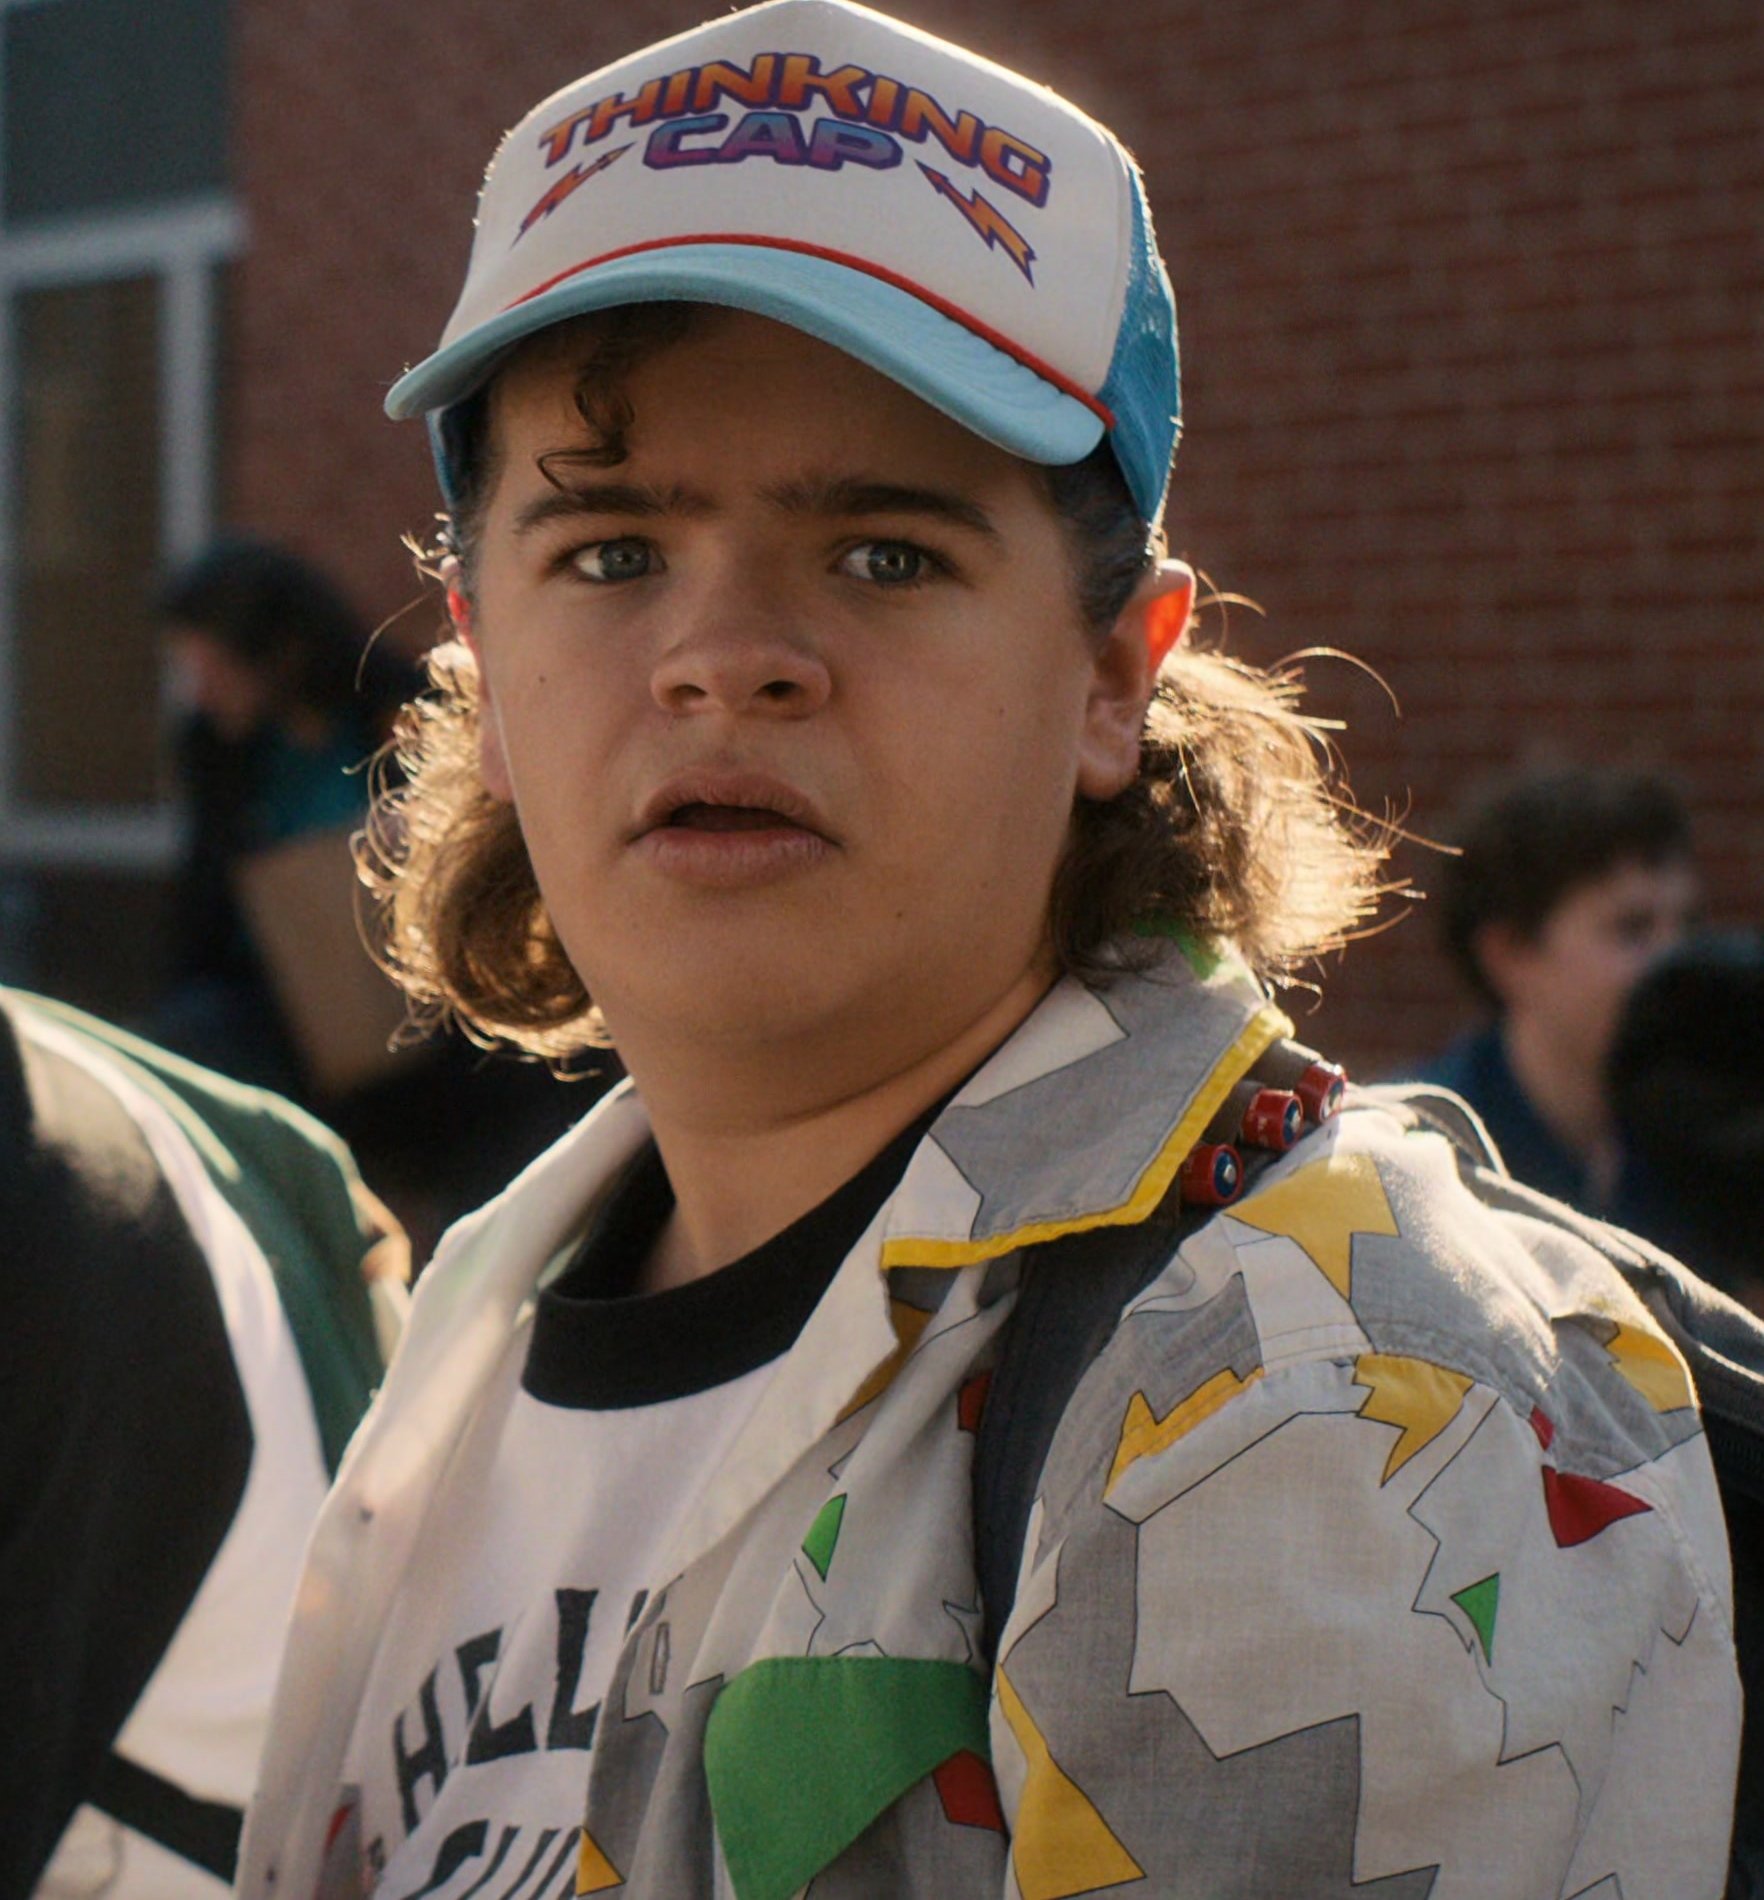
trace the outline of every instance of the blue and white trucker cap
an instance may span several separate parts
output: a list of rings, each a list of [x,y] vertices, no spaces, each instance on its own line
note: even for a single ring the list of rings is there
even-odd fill
[[[1180,422],[1174,302],[1135,162],[1113,134],[1043,86],[849,0],[771,0],[638,52],[553,94],[505,136],[485,179],[466,284],[436,352],[397,381],[385,404],[392,417],[429,416],[444,490],[451,492],[443,414],[484,385],[512,345],[559,320],[646,300],[728,305],[787,323],[861,360],[997,446],[1040,465],[1073,464],[1108,438],[1143,519],[1158,520]]]

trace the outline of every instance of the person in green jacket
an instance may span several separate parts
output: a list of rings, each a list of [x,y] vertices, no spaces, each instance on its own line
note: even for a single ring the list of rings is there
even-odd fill
[[[51,1897],[103,1890],[125,1900],[218,1893],[231,1875],[242,1811],[253,1786],[273,1675],[306,1537],[330,1477],[378,1379],[402,1309],[403,1240],[333,1135],[279,1097],[217,1076],[56,1002],[0,990],[0,1253],[10,1340],[0,1390],[0,1678],[10,1716],[0,1750],[8,1823],[0,1842],[0,1893]]]

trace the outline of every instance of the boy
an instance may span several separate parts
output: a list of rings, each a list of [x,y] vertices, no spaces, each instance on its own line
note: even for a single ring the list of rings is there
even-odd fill
[[[1485,796],[1473,809],[1445,872],[1440,919],[1444,944],[1467,984],[1495,1013],[1495,1021],[1455,1042],[1431,1067],[1429,1078],[1461,1094],[1479,1112],[1510,1170],[1522,1181],[1572,1205],[1611,1217],[1621,1204],[1619,1143],[1607,1081],[1608,1061],[1625,999],[1650,964],[1685,937],[1700,897],[1686,813],[1675,791],[1659,777],[1634,771],[1565,769],[1518,778]]]
[[[1137,1883],[1159,1895],[1717,1893],[1722,1879],[1738,1721],[1719,1512],[1684,1370],[1589,1241],[1488,1209],[1461,1185],[1449,1145],[1373,1110],[1343,1115],[1272,1166],[1231,1214],[1202,1224],[1177,1207],[1231,1187],[1208,1125],[1243,1120],[1239,1092],[1288,1027],[1255,980],[1339,935],[1367,905],[1378,855],[1343,830],[1288,699],[1263,677],[1181,649],[1193,580],[1156,551],[1176,410],[1174,315],[1135,168],[1112,137],[1049,93],[945,43],[838,0],[776,0],[639,54],[551,98],[508,138],[485,185],[471,274],[440,351],[393,390],[393,411],[429,415],[451,519],[443,573],[458,639],[408,734],[409,791],[379,828],[391,954],[416,998],[551,1055],[609,1036],[635,1081],[454,1235],[422,1284],[406,1346],[317,1532],[242,1890],[267,1894],[1072,1895]],[[1108,1263],[1150,1240],[1157,1270],[1079,1386],[1054,1438],[1010,1589],[980,1599],[970,1468],[1004,1328],[1035,1259]]]

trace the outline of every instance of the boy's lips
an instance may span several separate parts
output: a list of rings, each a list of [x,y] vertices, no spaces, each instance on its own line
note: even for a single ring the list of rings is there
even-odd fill
[[[775,882],[817,865],[831,855],[837,846],[812,802],[789,784],[762,773],[699,771],[671,778],[643,804],[631,848],[666,877],[693,886],[729,890]]]
[[[760,773],[701,770],[677,775],[663,784],[642,806],[632,838],[638,840],[662,830],[689,831],[723,837],[783,830],[803,831],[827,843],[835,842],[811,800],[785,781]]]

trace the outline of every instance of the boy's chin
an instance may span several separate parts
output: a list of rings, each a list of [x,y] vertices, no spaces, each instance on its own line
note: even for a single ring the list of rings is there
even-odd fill
[[[647,967],[593,989],[617,1044],[621,1022],[629,1025],[631,1041],[648,1043],[659,1035],[682,1039],[699,1052],[753,1050],[760,1061],[783,1053],[789,1046],[811,1043],[854,1014],[863,1014],[863,985],[833,957],[759,955],[743,956],[725,948],[720,954],[669,959],[670,968]]]

